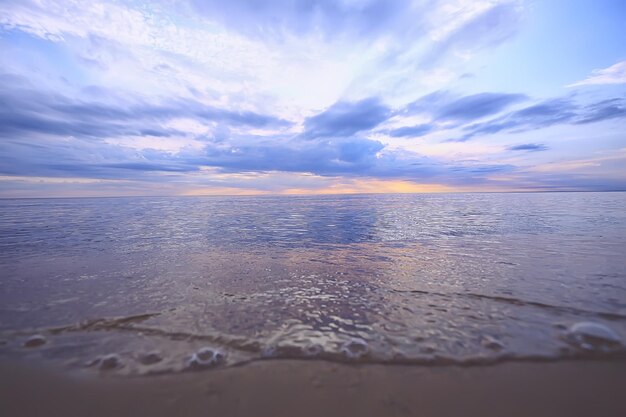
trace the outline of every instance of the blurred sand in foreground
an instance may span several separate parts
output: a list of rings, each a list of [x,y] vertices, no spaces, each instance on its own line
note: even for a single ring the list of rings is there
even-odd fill
[[[305,417],[310,416],[482,416],[514,417],[519,416],[579,416],[583,417],[626,416],[626,361],[576,361],[549,363],[507,363],[490,366],[460,368],[452,366],[427,367],[371,365],[344,365],[325,362],[281,360],[257,362],[238,367],[171,375],[129,378],[108,376],[69,375],[13,363],[0,363],[0,416],[118,416],[273,416]]]

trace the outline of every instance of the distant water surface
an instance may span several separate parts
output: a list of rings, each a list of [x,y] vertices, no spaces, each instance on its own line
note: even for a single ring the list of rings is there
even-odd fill
[[[551,360],[581,355],[615,353],[615,349],[595,351],[572,343],[570,329],[577,322],[595,322],[626,341],[626,193],[530,193],[522,194],[452,194],[261,197],[45,199],[0,200],[0,355],[41,359],[74,367],[96,364],[103,355],[116,354],[115,372],[134,374],[177,371],[200,365],[225,366],[262,358],[300,358],[393,363],[488,363],[500,360]],[[22,347],[34,333],[44,337],[39,347]],[[205,346],[219,357],[195,355]]]

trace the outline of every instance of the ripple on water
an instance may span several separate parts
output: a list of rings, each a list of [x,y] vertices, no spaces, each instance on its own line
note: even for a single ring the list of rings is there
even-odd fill
[[[1,297],[0,352],[83,364],[96,357],[92,369],[107,369],[126,374],[208,369],[267,357],[317,359],[351,362],[453,363],[487,363],[500,360],[563,359],[625,353],[624,260],[626,253],[626,194],[525,194],[502,195],[311,197],[304,198],[116,199],[81,200],[0,201],[0,269],[8,271]],[[97,356],[117,351],[120,356]]]

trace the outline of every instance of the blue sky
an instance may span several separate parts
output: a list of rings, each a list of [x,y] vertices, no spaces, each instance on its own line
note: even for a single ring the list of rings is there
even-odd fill
[[[626,190],[626,10],[624,1],[424,0],[279,0],[275,1],[235,0],[88,1],[2,0],[0,7],[0,197],[242,194],[288,194],[378,192]]]

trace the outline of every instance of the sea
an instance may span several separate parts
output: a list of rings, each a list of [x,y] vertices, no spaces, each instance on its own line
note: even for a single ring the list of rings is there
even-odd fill
[[[217,369],[262,360],[300,359],[358,363],[479,366],[506,361],[549,361],[624,357],[626,336],[626,193],[482,193],[292,196],[0,199],[0,358],[46,364],[80,372],[145,375]]]

